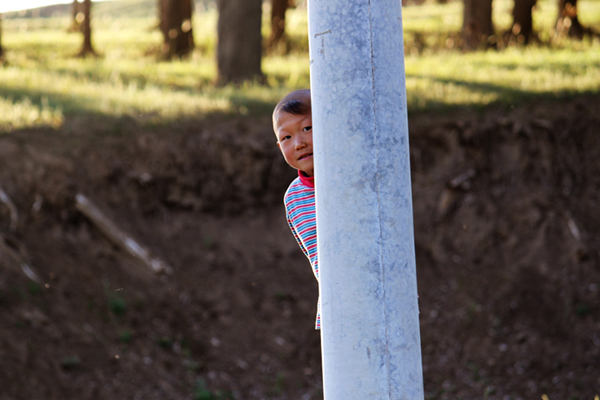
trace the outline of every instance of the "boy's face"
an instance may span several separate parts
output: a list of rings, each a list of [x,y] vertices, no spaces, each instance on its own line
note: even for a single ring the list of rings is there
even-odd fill
[[[312,116],[310,113],[306,115],[297,115],[288,113],[280,110],[274,119],[274,128],[277,139],[277,143],[287,163],[294,168],[303,171],[309,176],[314,176],[312,137]]]

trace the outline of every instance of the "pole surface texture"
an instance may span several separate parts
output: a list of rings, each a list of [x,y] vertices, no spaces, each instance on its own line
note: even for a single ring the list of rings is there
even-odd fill
[[[318,242],[322,327],[323,384],[325,400],[418,400],[424,398],[419,327],[406,102],[401,0],[308,0],[309,36]]]

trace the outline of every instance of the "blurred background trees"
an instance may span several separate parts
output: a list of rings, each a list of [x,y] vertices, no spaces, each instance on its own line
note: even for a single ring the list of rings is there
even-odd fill
[[[2,23],[3,15],[4,14],[0,13],[0,65],[4,64],[3,63],[4,57],[4,52],[2,44]]]
[[[583,27],[579,21],[577,10],[577,0],[558,0],[557,31],[562,32],[571,37],[581,39],[586,32],[586,28]]]
[[[520,36],[522,41],[525,45],[529,43],[533,34],[533,8],[538,0],[515,0],[512,14],[513,22],[511,30],[511,34],[519,38]]]
[[[19,74],[26,74],[41,59],[38,73],[32,77],[19,76],[9,82],[29,82],[38,87],[47,87],[47,82],[35,84],[36,79],[53,70],[73,72],[60,77],[85,76],[117,92],[128,89],[130,94],[139,92],[144,102],[119,94],[110,99],[93,103],[92,108],[117,109],[127,102],[130,108],[172,110],[151,103],[162,101],[177,93],[169,104],[191,104],[176,91],[185,88],[195,93],[201,88],[203,101],[211,109],[267,109],[268,98],[279,96],[283,91],[309,85],[307,17],[305,0],[120,0],[108,2],[73,0],[69,3],[5,15],[2,40],[4,55]],[[434,99],[433,104],[490,101],[513,96],[509,85],[528,85],[541,79],[525,79],[522,74],[513,81],[494,82],[486,91],[477,83],[458,86],[456,82],[482,80],[476,76],[486,70],[495,71],[489,75],[501,77],[507,71],[497,71],[503,59],[515,57],[509,50],[531,48],[543,59],[552,57],[567,47],[589,49],[599,37],[595,30],[598,3],[592,0],[450,0],[441,3],[436,0],[404,0],[403,19],[408,70],[417,63],[422,72],[407,76],[410,96],[414,95],[419,108],[427,106]],[[453,67],[444,60],[467,54],[481,55],[477,69],[465,77],[466,69],[460,68],[453,72],[441,71],[441,66]],[[221,92],[231,83],[235,87],[244,82],[253,87],[255,101],[249,106],[232,92]],[[94,65],[69,63],[73,54],[96,54],[101,53],[105,60]],[[534,91],[557,86],[559,91],[582,90],[573,83],[556,81]],[[142,96],[143,91],[158,88],[166,93],[159,96]],[[67,82],[57,91],[68,92],[77,82]],[[64,103],[64,96],[59,102],[64,110],[72,106]],[[581,87],[588,87],[595,78],[590,77]],[[547,68],[563,64],[547,61]],[[163,62],[173,60],[170,68]],[[38,107],[45,107],[40,101],[38,95]],[[578,18],[583,8],[583,19]],[[79,42],[80,31],[84,42]]]
[[[464,0],[463,27],[463,31],[464,49],[470,50],[479,49],[480,45],[487,46],[488,38],[493,37],[495,33],[492,21],[492,0]]]
[[[78,15],[80,12],[80,4],[78,0],[73,0],[72,7],[72,23],[70,29],[72,31],[78,31],[79,29],[80,22],[78,20]]]
[[[192,19],[193,5],[192,0],[158,0],[159,20],[159,25],[163,38],[163,43],[161,49],[162,58],[166,60],[170,60],[174,57],[180,58],[189,54],[194,48],[194,42],[192,24]]]
[[[162,35],[162,43],[159,48],[159,59],[166,61],[187,56],[196,48],[193,27],[193,11],[197,5],[216,7],[219,16],[216,31],[216,49],[215,54],[218,76],[215,80],[218,84],[237,83],[248,80],[263,79],[262,62],[263,53],[288,54],[294,45],[286,37],[287,14],[290,8],[306,4],[305,0],[154,0],[158,11],[158,26]],[[441,4],[462,2],[462,24],[458,40],[452,39],[452,46],[468,51],[490,48],[503,48],[510,43],[525,45],[538,40],[533,23],[533,12],[538,0],[514,0],[510,9],[512,25],[502,33],[497,31],[492,17],[494,8],[499,0],[429,0]],[[578,17],[577,0],[554,0],[558,11],[555,24],[555,35],[581,39],[586,35],[598,35],[595,31],[582,25]],[[91,0],[73,0],[71,31],[82,31],[83,42],[79,55],[97,54],[92,44],[91,9]],[[403,5],[408,7],[426,5],[428,0],[403,0]],[[270,13],[263,16],[263,8]],[[417,37],[417,45],[423,40]]]
[[[217,28],[218,42],[216,51],[218,70],[218,80],[219,84],[238,83],[248,80],[260,79],[262,75],[261,63],[262,57],[262,37],[261,33],[262,11],[262,0],[217,0],[217,6],[219,15]]]
[[[84,57],[90,55],[96,56],[97,55],[94,49],[93,49],[91,37],[92,36],[91,21],[91,0],[83,0],[83,18],[82,22],[83,42],[82,47],[79,53],[79,56]]]
[[[286,13],[289,7],[294,5],[294,0],[271,0],[270,31],[271,29],[267,44],[267,49],[271,51],[275,50],[284,38],[285,30]]]
[[[540,40],[534,31],[533,20],[533,11],[539,0],[514,0],[511,11],[512,21],[511,29],[504,34],[496,32],[492,20],[492,0],[463,0],[464,5],[462,34],[463,40],[463,50],[473,50],[481,48],[495,47],[500,39],[506,43],[515,42],[521,45],[527,45],[533,40]],[[560,36],[567,36],[581,40],[585,34],[597,37],[598,33],[581,25],[578,18],[577,7],[577,0],[556,0],[558,11],[556,23],[556,34]]]

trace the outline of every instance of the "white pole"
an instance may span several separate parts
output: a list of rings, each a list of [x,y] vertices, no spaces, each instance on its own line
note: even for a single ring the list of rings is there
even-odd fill
[[[309,0],[308,6],[317,221],[322,323],[322,347],[324,395],[326,400],[418,400],[424,397],[421,359],[408,140],[401,0]]]

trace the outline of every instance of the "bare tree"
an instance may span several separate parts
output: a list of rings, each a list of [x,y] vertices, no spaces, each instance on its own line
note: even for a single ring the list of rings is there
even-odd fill
[[[491,44],[489,39],[494,37],[494,27],[492,21],[492,0],[464,0],[463,31],[464,48],[468,50],[473,50],[482,47],[487,47]]]
[[[262,58],[262,47],[261,24],[262,0],[217,0],[219,16],[217,27],[218,35],[217,54],[218,78],[219,84],[234,83],[239,83],[243,81],[262,78],[261,62]]]
[[[3,15],[4,14],[0,13],[0,65],[3,65],[5,62],[5,51],[2,45],[2,23]]]
[[[82,57],[89,55],[97,56],[97,53],[94,51],[91,40],[91,0],[84,0],[83,3],[83,34],[84,38],[82,47],[79,56]]]
[[[285,18],[286,12],[290,5],[290,0],[271,0],[271,31],[267,47],[271,50],[275,49],[278,46],[285,34]]]
[[[578,19],[577,8],[577,0],[558,0],[558,13],[556,26],[557,32],[564,33],[570,37],[578,38],[581,39],[587,30],[581,24]]]
[[[517,39],[519,43],[528,44],[532,38],[533,34],[533,25],[532,10],[538,0],[514,0],[514,7],[512,12],[513,20],[513,24],[511,30],[511,35]]]
[[[78,15],[80,12],[80,4],[78,0],[73,0],[72,7],[72,20],[70,30],[73,32],[80,30],[80,21],[78,21]]]
[[[79,1],[77,0],[73,0],[72,9],[72,16],[74,21],[76,21],[77,17],[77,15],[79,12]]]
[[[170,60],[174,57],[182,57],[187,55],[194,49],[194,43],[192,27],[192,19],[193,5],[192,0],[159,0],[159,9],[160,29],[163,35],[163,44],[161,50],[162,57],[166,60]]]

